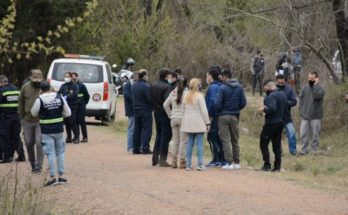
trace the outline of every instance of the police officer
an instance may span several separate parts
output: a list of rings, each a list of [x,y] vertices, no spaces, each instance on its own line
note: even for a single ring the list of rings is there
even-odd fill
[[[81,141],[83,143],[84,143],[88,142],[88,138],[86,122],[85,121],[86,105],[88,104],[90,97],[90,96],[86,87],[78,78],[78,74],[75,72],[73,72],[72,75],[74,83],[76,83],[79,89],[78,99],[77,118],[77,126],[80,127],[81,127],[82,137],[83,137]]]
[[[63,184],[67,182],[67,179],[63,178],[64,172],[64,155],[65,151],[63,117],[70,117],[71,112],[66,101],[62,97],[62,96],[50,90],[51,88],[49,83],[45,80],[43,80],[40,85],[42,93],[36,100],[31,110],[32,116],[40,118],[41,135],[43,152],[46,154],[48,161],[48,165],[49,169],[50,179],[44,186],[49,186],[53,185],[57,183],[56,175],[56,171],[55,164],[57,164],[58,174],[58,183]]]
[[[64,79],[65,83],[61,86],[58,92],[58,94],[62,95],[66,100],[71,110],[71,115],[69,118],[65,118],[64,121],[66,128],[67,135],[66,142],[67,143],[73,143],[77,144],[80,142],[79,137],[79,128],[77,124],[77,118],[78,98],[78,94],[79,92],[78,87],[72,80],[72,73],[70,72],[65,72],[64,76],[65,78]],[[72,140],[71,131],[73,131],[74,137]]]
[[[3,151],[3,158],[2,163],[8,163],[12,162],[13,158],[14,152],[17,151],[18,157],[15,161],[25,161],[25,157],[22,143],[20,140],[20,131],[21,127],[20,124],[20,120],[17,112],[18,108],[19,89],[13,85],[8,83],[8,77],[1,75],[0,78],[0,85],[2,86],[0,89],[0,116],[1,120],[0,127],[0,141],[1,147]]]

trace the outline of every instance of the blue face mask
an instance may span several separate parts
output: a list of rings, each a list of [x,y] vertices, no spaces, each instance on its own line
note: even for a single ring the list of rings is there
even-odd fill
[[[171,80],[167,80],[168,84],[172,84],[174,82]]]

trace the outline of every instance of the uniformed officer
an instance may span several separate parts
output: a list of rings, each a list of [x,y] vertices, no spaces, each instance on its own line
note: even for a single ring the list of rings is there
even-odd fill
[[[47,157],[49,169],[50,179],[44,186],[49,186],[53,185],[57,183],[56,174],[55,164],[57,164],[58,174],[58,183],[61,184],[68,182],[63,176],[64,172],[64,155],[65,151],[64,134],[64,123],[63,117],[69,117],[71,113],[67,103],[62,97],[62,96],[50,90],[51,88],[49,83],[45,80],[43,80],[40,85],[42,93],[36,100],[31,110],[31,114],[36,117],[40,118],[41,135],[43,151]]]
[[[71,110],[71,115],[69,118],[65,118],[64,121],[66,128],[67,135],[66,142],[66,143],[70,143],[75,142],[73,143],[78,144],[80,142],[79,137],[79,128],[77,124],[77,119],[78,97],[78,87],[72,80],[72,73],[70,72],[65,72],[64,76],[65,78],[64,79],[65,83],[61,86],[58,92],[58,94],[62,95],[66,100]],[[71,131],[73,131],[74,137],[72,140]]]
[[[21,128],[20,124],[20,120],[17,112],[18,108],[19,89],[13,85],[8,83],[8,77],[1,75],[0,78],[0,85],[2,86],[0,90],[0,117],[1,121],[0,126],[0,141],[1,147],[3,151],[3,158],[2,163],[8,163],[12,162],[14,153],[16,151],[18,155],[17,161],[25,161],[25,157],[22,143],[20,140],[20,132]]]
[[[79,89],[78,100],[77,117],[77,121],[78,127],[81,127],[82,137],[82,138],[81,142],[85,143],[88,142],[88,138],[86,122],[85,123],[86,105],[88,104],[90,97],[90,96],[86,87],[79,79],[78,77],[78,73],[74,72],[72,72],[72,75],[74,83],[76,83]]]

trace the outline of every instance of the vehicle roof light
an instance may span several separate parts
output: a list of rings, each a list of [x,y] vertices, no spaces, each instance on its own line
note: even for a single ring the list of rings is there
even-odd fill
[[[87,55],[71,54],[64,54],[64,57],[67,58],[82,59],[100,60],[101,61],[105,60],[105,56],[97,56]]]

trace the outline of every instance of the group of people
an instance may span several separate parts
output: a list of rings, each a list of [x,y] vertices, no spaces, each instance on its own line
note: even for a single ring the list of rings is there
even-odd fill
[[[290,54],[286,53],[282,53],[277,60],[275,67],[275,76],[279,75],[283,76],[286,82],[294,88],[296,93],[299,93],[301,89],[300,80],[301,69],[302,59],[302,55],[301,50],[297,48],[298,49],[291,50]],[[263,91],[262,86],[264,77],[265,67],[265,59],[261,50],[257,50],[256,54],[251,60],[250,66],[250,70],[252,74],[252,94],[255,95],[256,88],[258,85],[258,90],[261,96],[263,95]]]
[[[247,103],[243,87],[228,69],[221,70],[219,66],[214,66],[208,69],[206,79],[208,87],[204,98],[201,79],[193,78],[189,81],[181,74],[181,70],[172,71],[164,67],[157,71],[158,80],[151,84],[148,83],[148,72],[143,69],[135,72],[124,88],[124,92],[126,115],[128,119],[128,139],[127,148],[130,153],[137,154],[152,154],[152,166],[169,167],[192,170],[192,155],[193,145],[197,144],[197,170],[206,170],[203,158],[204,152],[203,139],[206,132],[213,159],[206,166],[213,167],[220,167],[224,169],[240,169],[239,125],[240,113]],[[304,87],[298,97],[295,91],[283,74],[278,74],[275,81],[270,80],[260,83],[265,94],[263,105],[258,108],[259,112],[265,116],[265,122],[260,137],[260,148],[264,163],[261,170],[268,171],[280,171],[282,153],[281,140],[284,129],[288,137],[289,153],[295,156],[302,155],[318,150],[320,129],[323,116],[323,99],[325,92],[320,84],[317,72],[308,73],[308,85]],[[300,137],[302,144],[302,149],[298,152],[296,148],[296,132],[291,113],[291,108],[296,107],[298,99],[301,116]],[[153,152],[149,149],[152,133],[153,115],[156,123],[156,137]],[[273,169],[271,164],[268,146],[271,140],[275,158]],[[171,165],[167,162],[169,143],[172,139],[173,145]]]
[[[60,88],[58,92],[54,92],[48,81],[44,80],[41,70],[31,70],[30,79],[24,84],[20,90],[8,81],[8,77],[0,75],[0,114],[1,118],[0,131],[0,159],[2,163],[9,163],[13,161],[14,153],[17,152],[18,156],[17,161],[26,161],[24,153],[23,144],[20,137],[21,131],[23,129],[24,142],[26,146],[28,157],[33,173],[41,173],[44,154],[48,157],[49,172],[51,179],[47,182],[47,186],[58,183],[67,183],[66,179],[62,177],[64,173],[64,161],[65,143],[80,143],[79,131],[80,127],[83,135],[81,142],[87,142],[87,130],[85,120],[85,115],[86,105],[89,99],[89,95],[86,86],[82,83],[78,81],[78,74],[74,72],[65,72],[65,82]],[[58,181],[56,177],[55,163],[57,163],[58,169]],[[66,128],[67,137],[64,141],[64,123]],[[71,133],[72,129],[75,137],[72,139]]]

